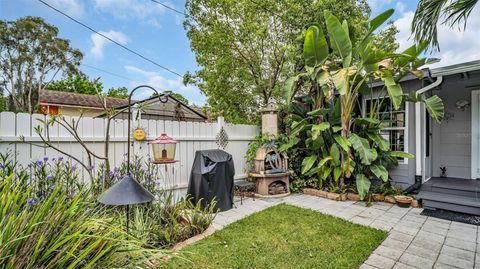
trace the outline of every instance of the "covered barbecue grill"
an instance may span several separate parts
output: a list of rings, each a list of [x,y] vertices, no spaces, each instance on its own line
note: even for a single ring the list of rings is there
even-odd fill
[[[211,201],[216,200],[216,207],[222,211],[231,209],[233,204],[233,180],[235,172],[232,155],[222,150],[203,150],[199,151],[196,151],[195,158],[192,168],[187,193],[194,203],[196,203],[202,199],[202,207],[208,205]]]

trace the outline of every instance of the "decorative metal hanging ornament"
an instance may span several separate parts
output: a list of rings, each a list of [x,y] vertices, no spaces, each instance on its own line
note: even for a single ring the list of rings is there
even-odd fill
[[[222,126],[220,130],[216,136],[216,142],[217,146],[223,148],[221,149],[225,149],[228,144],[229,137],[223,126]]]

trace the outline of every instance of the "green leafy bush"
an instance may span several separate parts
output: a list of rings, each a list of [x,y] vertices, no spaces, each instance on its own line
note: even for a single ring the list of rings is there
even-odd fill
[[[37,201],[32,198],[36,195],[33,189],[13,180],[13,176],[0,180],[0,238],[0,268],[120,268],[149,267],[149,261],[155,259],[161,252],[145,249],[142,241],[126,234],[123,227],[116,219],[111,217],[111,212],[97,206],[95,202],[88,202],[88,191],[72,198],[63,193],[61,188],[55,189],[41,201]]]
[[[161,202],[157,202],[147,205],[139,205],[134,207],[134,220],[131,226],[131,233],[138,238],[146,238],[148,246],[154,248],[164,248],[172,246],[178,243],[203,232],[209,227],[215,216],[215,203],[212,203],[204,209],[201,208],[201,203],[194,204],[189,200],[181,200],[174,204],[170,204]]]

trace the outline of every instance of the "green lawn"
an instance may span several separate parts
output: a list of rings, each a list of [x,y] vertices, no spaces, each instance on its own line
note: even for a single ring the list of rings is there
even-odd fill
[[[174,258],[162,267],[167,268],[246,268],[250,269],[277,268],[358,268],[368,257],[375,248],[387,237],[387,233],[382,231],[355,224],[310,210],[284,204],[280,204],[252,215],[230,225],[208,237],[193,244],[187,246],[181,250],[181,258]]]

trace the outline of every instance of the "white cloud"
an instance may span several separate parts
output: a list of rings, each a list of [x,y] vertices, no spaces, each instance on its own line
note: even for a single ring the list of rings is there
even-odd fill
[[[440,51],[432,55],[428,55],[428,57],[432,57],[441,58],[440,62],[429,66],[432,67],[436,67],[476,60],[480,60],[480,37],[480,26],[480,5],[477,5],[470,15],[466,29],[455,27],[451,28],[446,25],[439,24],[438,29],[438,39],[440,46]],[[401,17],[394,22],[400,32],[397,35],[397,39],[400,44],[400,51],[413,44],[413,37],[411,37],[411,23],[413,18],[414,12],[411,11],[402,13]]]
[[[73,17],[78,18],[82,16],[84,12],[84,7],[82,3],[80,1],[76,0],[51,0],[47,1],[53,6],[60,9],[69,15]]]
[[[395,8],[395,12],[399,12],[401,13],[405,12],[406,8],[405,4],[399,1],[399,2],[396,3]]]
[[[103,56],[103,51],[106,45],[107,44],[112,42],[103,37],[95,33],[91,35],[91,40],[93,44],[92,48],[90,50],[91,54],[96,58],[102,58]],[[103,31],[98,32],[102,34],[119,43],[123,45],[126,45],[129,41],[127,36],[121,32],[112,30],[111,30],[107,32]]]
[[[396,38],[400,46],[398,51],[402,51],[409,47],[413,42],[411,38],[411,23],[413,19],[414,13],[415,12],[409,11],[408,12],[402,13],[401,17],[395,21],[394,20],[394,25],[396,26],[399,31],[399,32],[396,36]]]
[[[151,24],[155,27],[159,28],[162,26],[158,20],[158,16],[163,14],[166,8],[152,1],[140,0],[94,0],[94,4],[96,9],[100,11],[112,14],[116,18],[124,20],[140,20],[145,23]]]
[[[378,11],[383,11],[384,7],[388,6],[391,4],[392,0],[367,0],[367,2],[371,9],[373,14],[377,14]]]
[[[158,90],[163,91],[169,90],[175,92],[177,92],[183,95],[192,103],[199,105],[205,104],[205,98],[197,87],[191,85],[185,86],[183,82],[182,78],[170,79],[163,76],[159,73],[154,71],[149,71],[130,65],[125,65],[124,67],[125,69],[135,81],[131,86],[137,86],[142,84],[151,86]],[[148,91],[139,93],[137,99],[143,99],[148,98],[152,93]]]

